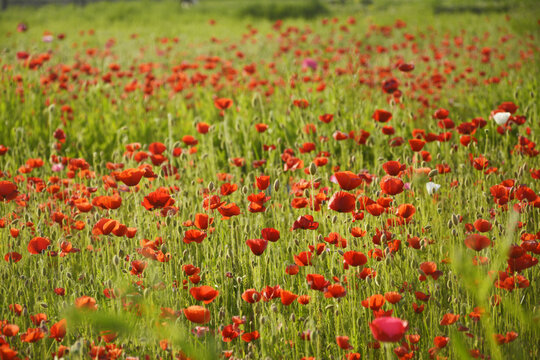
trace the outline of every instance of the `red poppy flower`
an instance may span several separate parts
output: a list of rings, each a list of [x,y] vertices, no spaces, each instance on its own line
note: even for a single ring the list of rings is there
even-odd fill
[[[315,222],[313,216],[309,215],[305,215],[297,218],[297,219],[293,224],[292,230],[301,229],[305,229],[314,230],[318,228],[319,224],[319,223]]]
[[[410,146],[412,151],[417,152],[421,151],[424,146],[426,142],[426,141],[419,139],[411,139],[409,140],[409,144]]]
[[[262,191],[268,188],[270,181],[270,176],[261,175],[261,176],[256,177],[256,185],[258,189]]]
[[[194,225],[199,229],[201,230],[205,230],[207,229],[209,224],[213,223],[213,218],[208,218],[210,217],[206,214],[202,213],[197,213],[195,217]]]
[[[329,123],[333,120],[334,116],[333,114],[324,114],[319,116],[319,120],[325,123]]]
[[[442,326],[451,325],[455,323],[459,319],[460,315],[453,314],[451,313],[446,313],[448,314],[444,314],[442,320],[440,321],[440,325]]]
[[[27,248],[30,253],[33,254],[39,254],[46,250],[47,248],[51,243],[49,239],[44,237],[36,237],[31,240],[30,241]]]
[[[217,209],[224,218],[229,218],[233,216],[236,216],[240,214],[240,210],[238,206],[234,203],[229,203],[231,204],[222,205]]]
[[[262,238],[266,240],[271,242],[275,242],[280,239],[280,232],[277,230],[273,228],[265,228],[261,230],[261,234]]]
[[[137,260],[135,260],[131,262],[131,268],[130,272],[132,275],[141,276],[147,266],[147,263],[143,261]]]
[[[187,308],[183,309],[183,312],[186,318],[191,322],[199,324],[204,324],[209,322],[210,320],[210,311],[202,306],[194,305],[195,306],[190,306]]]
[[[361,266],[367,263],[367,257],[362,253],[358,251],[347,251],[343,256],[346,263],[351,266]]]
[[[233,105],[233,101],[231,99],[227,98],[216,98],[214,102],[215,107],[219,109],[220,110],[225,110],[229,108]]]
[[[8,337],[12,337],[17,335],[19,331],[19,326],[18,326],[15,324],[7,324],[2,326],[4,328],[0,327],[4,336]],[[2,358],[1,356],[1,352],[0,354],[0,358]]]
[[[203,231],[201,231],[197,229],[191,229],[186,231],[183,239],[184,243],[188,244],[192,242],[201,243],[207,236],[207,234]]]
[[[363,179],[356,174],[350,171],[341,171],[336,173],[332,176],[334,176],[339,185],[342,190],[353,190],[359,186],[363,183]]]
[[[9,181],[0,181],[0,201],[8,201],[12,200],[16,198],[18,194],[17,187],[16,185]]]
[[[386,293],[385,293],[384,297],[389,303],[394,304],[398,303],[402,298],[402,295],[397,292],[388,292]]]
[[[171,198],[170,194],[168,189],[161,187],[155,191],[145,196],[143,202],[141,203],[146,209],[150,211],[166,207],[171,206],[175,203],[175,200]]]
[[[231,324],[224,327],[222,331],[221,330],[222,340],[225,342],[230,342],[237,337],[243,332],[236,327],[236,326]]]
[[[439,109],[435,111],[434,116],[437,119],[442,120],[448,118],[449,114],[449,111],[443,108],[439,108]]]
[[[411,204],[400,204],[397,210],[397,215],[402,218],[407,220],[411,218],[416,212],[416,208]]]
[[[434,339],[434,343],[437,348],[441,349],[445,347],[448,343],[450,339],[449,338],[449,337],[440,336],[436,336]]]
[[[283,290],[280,291],[280,296],[282,304],[288,306],[298,298],[298,295],[295,294],[289,291]]]
[[[261,298],[261,294],[254,289],[248,289],[241,296],[243,300],[249,303],[254,303],[259,302]]]
[[[355,210],[356,200],[355,196],[349,193],[343,191],[339,191],[335,193],[330,199],[328,204],[328,208],[340,212],[351,212]]]
[[[386,173],[391,176],[397,176],[400,172],[405,170],[406,166],[405,164],[402,164],[398,161],[388,161],[382,165],[383,168]]]
[[[52,325],[49,332],[50,332],[49,338],[53,338],[58,342],[62,341],[66,334],[66,326],[67,322],[66,319],[63,319],[58,322]]]
[[[402,192],[403,192],[404,184],[402,180],[398,178],[388,176],[384,176],[381,180],[380,185],[381,189],[385,194],[392,195],[396,195]]]
[[[408,328],[408,322],[398,318],[390,317],[381,317],[376,319],[369,324],[371,331],[376,340],[383,342],[396,342],[400,341],[403,336]]]
[[[190,289],[190,294],[198,301],[202,301],[206,304],[208,304],[215,300],[219,294],[219,291],[211,287],[211,286],[204,285],[199,287],[194,287]]]
[[[349,337],[347,336],[336,336],[336,341],[338,345],[341,349],[348,350],[352,349],[353,348],[349,343]]]
[[[386,300],[384,296],[380,294],[375,294],[366,299],[361,302],[361,305],[366,308],[369,308],[374,311],[378,311],[384,304]]]
[[[138,168],[129,168],[131,169],[126,169],[119,173],[116,177],[119,180],[128,186],[134,186],[138,185],[141,179],[146,172],[145,170]]]
[[[409,72],[413,70],[414,70],[415,67],[414,64],[410,63],[403,63],[398,66],[398,69],[403,72]]]
[[[21,341],[25,342],[32,343],[36,342],[43,338],[45,334],[44,333],[40,328],[28,328],[26,332],[20,336]]]
[[[465,240],[465,244],[467,247],[476,251],[480,251],[487,247],[491,245],[491,243],[490,239],[485,236],[478,234],[470,234]]]
[[[9,261],[16,263],[20,261],[22,259],[22,255],[17,252],[8,252],[4,257],[4,258],[6,262],[11,262]]]
[[[392,117],[392,113],[385,110],[377,109],[374,113],[372,117],[376,122],[380,122],[385,123],[389,121]]]
[[[338,284],[332,284],[327,287],[325,291],[324,296],[327,298],[340,298],[346,296],[346,291],[344,287],[342,285]]]
[[[482,219],[477,219],[473,224],[476,230],[481,233],[490,231],[492,227],[492,225],[489,221]]]
[[[247,239],[246,243],[254,254],[257,256],[259,256],[264,252],[267,247],[268,243],[268,241],[263,239]]]
[[[81,296],[75,300],[75,305],[77,308],[82,309],[93,310],[91,311],[97,310],[96,300],[93,298],[89,296]]]
[[[249,343],[250,342],[256,340],[260,338],[260,335],[258,331],[254,331],[249,333],[244,333],[241,337],[242,340]]]
[[[308,284],[312,290],[325,291],[325,290],[329,285],[330,287],[330,282],[324,278],[325,277],[319,274],[309,274],[305,276],[308,283]]]

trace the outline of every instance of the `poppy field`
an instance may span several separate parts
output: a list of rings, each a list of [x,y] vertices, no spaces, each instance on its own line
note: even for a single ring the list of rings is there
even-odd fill
[[[83,8],[52,6],[39,8],[9,7],[0,17],[0,360],[18,359],[540,359],[540,300],[538,258],[540,251],[540,153],[539,85],[540,15],[534,2],[525,2],[504,12],[474,13],[461,12],[433,13],[430,2],[383,2],[324,5],[320,14],[291,18],[262,17],[235,9],[251,2],[205,1],[187,8],[174,1],[95,3]]]

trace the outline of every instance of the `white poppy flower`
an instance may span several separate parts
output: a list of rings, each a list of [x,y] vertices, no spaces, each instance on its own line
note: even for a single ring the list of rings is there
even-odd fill
[[[493,115],[493,118],[498,125],[505,125],[511,115],[509,112],[499,112]]]
[[[429,195],[433,195],[434,193],[438,191],[441,186],[442,185],[437,184],[433,182],[429,182],[427,183],[426,184],[426,188]]]

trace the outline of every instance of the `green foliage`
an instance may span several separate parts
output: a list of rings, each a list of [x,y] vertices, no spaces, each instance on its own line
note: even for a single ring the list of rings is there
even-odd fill
[[[263,18],[275,21],[279,19],[298,18],[310,19],[323,16],[328,15],[329,11],[325,4],[319,0],[310,0],[302,2],[293,2],[284,0],[286,1],[271,1],[261,2],[244,7],[239,13],[242,16],[248,16],[256,18]]]

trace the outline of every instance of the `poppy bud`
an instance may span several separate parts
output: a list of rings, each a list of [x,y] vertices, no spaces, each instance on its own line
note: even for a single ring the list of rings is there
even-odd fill
[[[243,191],[241,192],[245,195],[247,194],[249,190],[247,186],[243,186],[241,191]]]
[[[447,224],[447,225],[450,230],[453,226],[452,220],[449,220]]]
[[[337,217],[338,216],[334,215],[331,220],[334,225],[337,221]]]
[[[312,176],[316,174],[317,170],[317,165],[316,167],[315,163],[311,163],[309,167],[309,172],[311,176],[312,174]]]
[[[48,308],[48,305],[45,303],[41,303],[40,306],[44,308]]]
[[[322,180],[323,179],[319,177],[314,180],[312,181],[315,183],[320,183]]]
[[[124,249],[120,249],[118,252],[118,256],[121,258],[124,257],[125,253],[123,250]]]
[[[215,185],[212,181],[208,184],[208,188],[210,192],[214,191],[215,187]]]
[[[452,214],[452,221],[455,227],[456,226],[459,224],[459,216],[455,214]]]
[[[273,185],[274,192],[275,191],[277,192],[279,189],[280,184],[279,179],[276,179]]]
[[[430,178],[435,176],[438,175],[438,171],[437,169],[433,169],[429,172],[428,177],[430,177]]]
[[[119,257],[116,255],[114,255],[112,260],[114,265],[117,266],[119,265]]]

